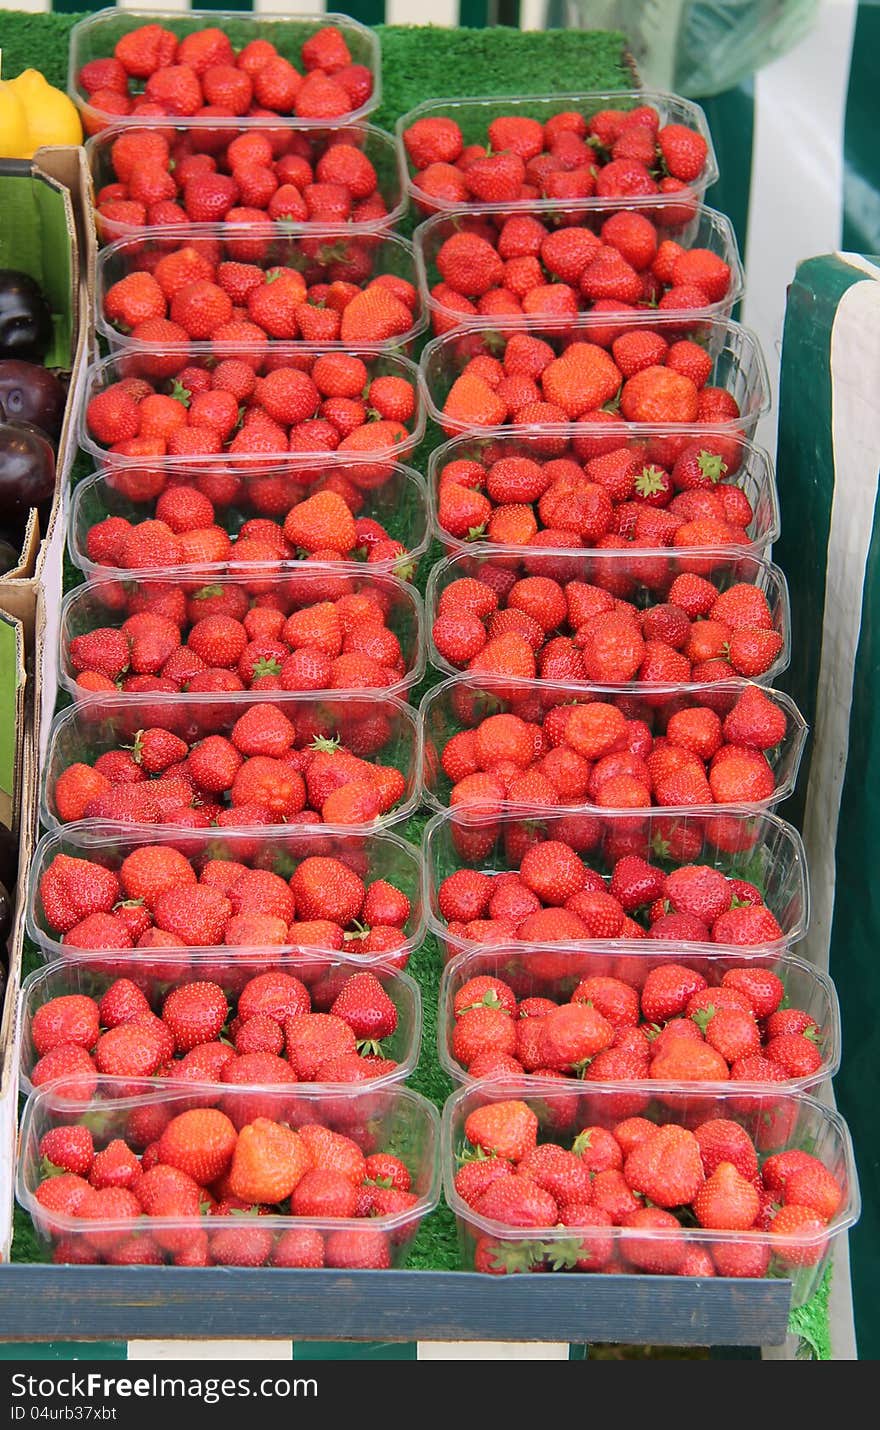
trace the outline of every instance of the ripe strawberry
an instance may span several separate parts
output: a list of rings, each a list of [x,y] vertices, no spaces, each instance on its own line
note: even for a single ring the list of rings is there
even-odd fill
[[[692,995],[707,986],[705,978],[697,971],[675,963],[668,963],[652,970],[648,974],[642,987],[641,1004],[643,1017],[652,1023],[664,1023],[684,1012]]]
[[[91,861],[60,854],[56,856],[40,879],[39,892],[44,912],[50,926],[62,933],[66,932],[91,913],[110,912],[119,896],[119,880],[113,871]]]
[[[513,1177],[502,1177],[491,1183],[474,1205],[477,1213],[508,1226],[521,1227],[546,1227],[554,1225],[558,1218],[558,1208],[555,1198],[536,1183],[530,1176],[517,1175]]]
[[[330,1232],[325,1239],[325,1266],[345,1269],[385,1269],[392,1265],[387,1235],[377,1230],[346,1230]]]
[[[95,1151],[91,1131],[85,1126],[58,1126],[49,1129],[40,1139],[39,1152],[43,1169],[47,1166],[83,1177],[87,1177],[94,1161]]]
[[[622,1225],[636,1233],[627,1235],[621,1239],[621,1251],[626,1261],[642,1271],[654,1274],[674,1274],[678,1272],[687,1254],[687,1244],[677,1219],[669,1212],[657,1207],[644,1207],[632,1212],[623,1219]],[[636,1234],[643,1229],[650,1234],[643,1236]]]
[[[524,884],[536,894],[544,903],[560,905],[583,888],[586,881],[586,871],[584,865],[568,846],[557,840],[548,840],[529,849],[521,861],[520,876]]]
[[[784,1206],[778,1211],[770,1225],[771,1250],[785,1265],[798,1267],[816,1265],[824,1255],[828,1242],[825,1232],[825,1221],[810,1207],[803,1207],[792,1203]]]
[[[613,1026],[592,1006],[573,1003],[561,1006],[539,1020],[539,1031],[537,1039],[537,1051],[542,1066],[560,1072],[578,1071],[581,1066],[611,1044],[614,1034]]]
[[[186,1052],[200,1043],[207,1043],[218,1037],[226,1021],[228,1010],[226,996],[217,984],[205,981],[184,984],[170,992],[162,1008],[162,1017],[172,1031],[176,1052]]]
[[[35,1050],[40,1056],[63,1044],[74,1045],[90,1050],[95,1046],[99,1034],[98,1007],[92,998],[78,994],[54,997],[36,1009],[31,1020],[31,1040]]]
[[[737,946],[757,946],[763,943],[773,943],[783,937],[783,931],[771,911],[762,906],[754,905],[731,909],[716,920],[712,927],[712,940],[717,943],[725,943]]]
[[[234,1147],[228,1180],[231,1191],[247,1202],[274,1205],[288,1198],[311,1167],[312,1158],[307,1146],[296,1131],[264,1117],[259,1117],[241,1129]]]
[[[664,895],[675,912],[689,914],[710,925],[729,909],[731,901],[731,891],[726,877],[717,870],[705,865],[690,865],[673,871],[665,878]]]
[[[683,125],[671,123],[660,128],[657,134],[657,142],[663,161],[670,176],[689,183],[699,177],[703,169],[708,152],[706,142],[701,135]]]
[[[465,1136],[470,1143],[492,1156],[501,1157],[517,1163],[537,1143],[538,1121],[537,1116],[525,1102],[514,1100],[485,1104],[471,1113],[465,1122]]]
[[[704,1177],[699,1146],[693,1134],[682,1127],[669,1124],[658,1128],[654,1134],[641,1143],[627,1156],[624,1166],[624,1175],[631,1188],[647,1196],[658,1206],[667,1208],[692,1203],[704,1181]]]
[[[699,1190],[694,1201],[694,1211],[701,1226],[727,1230],[747,1230],[752,1226],[758,1214],[760,1203],[759,1195],[752,1181],[743,1176],[731,1162],[721,1161],[707,1178]]]
[[[695,1136],[699,1145],[705,1174],[710,1178],[720,1164],[732,1164],[741,1175],[750,1182],[754,1181],[757,1171],[757,1155],[752,1140],[741,1125],[726,1118],[713,1118],[702,1123],[695,1130]]]
[[[372,973],[364,972],[353,976],[345,985],[331,1006],[331,1014],[343,1020],[351,1028],[359,1042],[375,1044],[394,1033],[398,1020],[397,1008],[377,978]]]

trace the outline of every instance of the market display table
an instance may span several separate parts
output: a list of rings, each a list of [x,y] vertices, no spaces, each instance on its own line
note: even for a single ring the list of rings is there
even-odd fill
[[[486,1276],[461,1272],[453,1218],[443,1207],[424,1224],[406,1271],[344,1273],[330,1270],[127,1268],[26,1264],[37,1254],[27,1218],[18,1219],[13,1264],[0,1267],[0,1339],[8,1342],[176,1337],[234,1338],[249,1337],[351,1340],[512,1340],[750,1346],[782,1344],[789,1328],[790,1283],[784,1280],[682,1279],[647,1276]],[[503,30],[432,30],[380,26],[383,55],[383,101],[370,120],[390,131],[399,115],[431,96],[627,88],[634,80],[622,35],[580,31],[544,33]],[[2,13],[3,68],[10,74],[37,63],[51,84],[65,84],[69,30],[79,16]],[[437,1063],[433,1029],[441,958],[431,939],[410,966],[422,984],[426,1016],[421,1063],[410,1085],[440,1103],[450,1088]],[[418,844],[422,820],[402,831]],[[409,214],[400,231],[410,233],[415,220]]]

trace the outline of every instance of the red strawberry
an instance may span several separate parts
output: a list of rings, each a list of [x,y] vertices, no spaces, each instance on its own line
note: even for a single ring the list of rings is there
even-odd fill
[[[682,1127],[669,1124],[658,1128],[654,1134],[636,1147],[627,1157],[624,1166],[624,1176],[631,1187],[649,1197],[659,1207],[673,1207],[691,1203],[702,1185],[704,1178],[699,1146],[693,1134]]]
[[[538,1118],[528,1105],[520,1100],[509,1100],[495,1103],[489,1103],[471,1113],[465,1121],[465,1135],[470,1143],[491,1155],[517,1162],[537,1143]]]

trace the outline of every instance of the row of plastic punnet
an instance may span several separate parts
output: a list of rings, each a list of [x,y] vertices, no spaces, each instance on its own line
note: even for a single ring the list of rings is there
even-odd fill
[[[493,314],[491,318],[479,319],[461,313],[435,296],[432,291],[443,279],[436,262],[439,252],[448,239],[458,232],[475,231],[494,244],[511,213],[510,205],[481,205],[474,208],[457,208],[434,215],[419,226],[413,236],[416,269],[424,303],[438,332],[469,323],[503,330],[523,327],[524,314]],[[674,228],[675,242],[685,249],[698,248],[708,250],[727,263],[730,270],[730,285],[723,297],[697,310],[708,315],[729,317],[743,293],[744,279],[736,238],[730,220],[718,211],[698,204],[687,223]],[[563,203],[538,204],[529,213],[550,231],[577,225],[599,233],[606,220],[621,211],[619,202],[606,201],[586,212]],[[648,306],[627,316],[629,323],[649,325],[659,312],[656,306]],[[594,326],[608,328],[608,313],[595,315]],[[588,308],[583,315],[585,320],[590,317]]]
[[[400,277],[416,289],[417,299],[409,328],[387,340],[378,339],[374,346],[409,353],[428,323],[419,292],[412,244],[392,233],[361,229],[354,224],[346,230],[319,225],[269,225],[266,232],[244,224],[150,228],[104,247],[98,258],[96,282],[97,329],[107,341],[111,351],[149,351],[150,345],[117,326],[107,312],[107,296],[116,284],[135,273],[151,273],[161,258],[185,250],[194,250],[214,264],[244,261],[268,274],[276,268],[293,268],[302,273],[306,285],[327,284],[348,275],[360,286],[384,274]],[[266,347],[296,343],[296,338],[266,336]],[[326,346],[348,351],[351,344],[340,339]],[[213,343],[214,351],[223,353],[224,343]],[[190,345],[183,340],[182,348],[188,352]]]
[[[394,228],[407,210],[406,178],[393,137],[380,128],[363,122],[319,129],[300,128],[297,121],[272,121],[270,132],[275,148],[284,152],[282,138],[287,137],[289,147],[295,143],[299,152],[305,140],[313,168],[329,147],[339,142],[362,149],[376,172],[378,190],[388,212],[380,218],[358,224],[367,232]],[[86,142],[85,149],[96,197],[106,187],[118,181],[112,158],[113,145],[120,135],[138,131],[130,123],[104,128]],[[161,127],[172,150],[183,144],[194,153],[207,151],[222,164],[226,146],[242,131],[237,127],[226,132],[214,128],[204,131],[180,121],[170,121]],[[96,220],[100,238],[105,242],[146,234],[147,227],[106,216],[98,210]],[[349,231],[353,225],[347,222],[335,226],[341,234]],[[194,226],[199,233],[207,233],[213,225],[199,224]]]
[[[701,974],[710,989],[718,987],[725,973],[741,968],[770,970],[784,983],[786,1005],[808,1014],[816,1023],[813,1035],[822,1055],[816,1072],[788,1080],[783,1091],[808,1092],[834,1076],[839,1068],[841,1049],[840,1011],[835,988],[829,977],[790,952],[768,952],[762,949],[726,950],[708,955],[691,955],[682,944],[672,960],[668,952],[657,953],[653,945],[646,951],[619,953],[617,947],[597,942],[590,950],[577,951],[560,944],[538,950],[518,946],[480,948],[457,955],[444,969],[440,988],[437,1045],[441,1065],[454,1082],[472,1084],[478,1081],[454,1054],[453,1035],[457,1021],[454,1006],[457,995],[474,978],[492,978],[507,982],[519,1001],[534,998],[547,999],[560,1005],[567,1002],[584,979],[608,978],[620,981],[640,992],[650,971],[672,962]],[[539,1072],[526,1075],[525,1081],[534,1088],[549,1080]],[[700,1084],[717,1092],[729,1091],[730,1082]],[[759,1090],[761,1083],[737,1082],[736,1089]],[[648,1102],[651,1087],[636,1086]],[[634,1105],[632,1116],[641,1112]]]
[[[87,860],[117,874],[130,852],[146,847],[172,850],[183,854],[198,877],[208,863],[231,859],[247,867],[272,872],[288,882],[304,859],[335,859],[356,873],[365,887],[378,880],[386,881],[408,900],[409,910],[394,951],[363,952],[360,937],[349,941],[362,967],[390,962],[402,967],[422,943],[425,927],[422,897],[420,851],[391,830],[369,831],[334,825],[229,827],[181,831],[167,826],[122,826],[116,823],[89,820],[65,826],[43,836],[32,860],[26,930],[46,962],[83,958],[100,967],[123,956],[130,964],[143,957],[137,950],[79,949],[68,942],[43,902],[44,877],[57,858]],[[201,944],[196,930],[190,930],[188,943],[162,945],[162,966],[196,968],[232,956],[229,944]],[[328,923],[325,943],[248,945],[248,952],[264,954],[267,961],[298,953],[324,958],[340,952]]]
[[[351,122],[368,116],[381,103],[381,47],[378,34],[344,14],[332,13],[273,18],[221,10],[194,10],[183,13],[149,9],[130,12],[109,8],[84,18],[71,30],[67,90],[82,112],[85,128],[90,133],[109,124],[120,124],[120,116],[93,104],[78,78],[85,63],[113,56],[115,46],[124,35],[148,23],[158,23],[182,39],[209,26],[219,26],[238,49],[257,39],[271,42],[280,54],[299,69],[301,45],[326,25],[333,25],[342,32],[354,63],[368,67],[372,77],[372,92],[366,101],[344,117]],[[242,131],[266,128],[265,116],[234,116],[235,125]],[[197,131],[217,128],[217,115],[192,117],[188,122]],[[305,130],[327,128],[327,120],[299,119],[290,122]],[[144,117],[135,117],[128,122],[144,127]]]
[[[130,456],[103,445],[90,430],[88,416],[89,402],[94,396],[116,383],[133,376],[149,382],[157,392],[171,393],[178,374],[187,366],[211,368],[219,356],[236,356],[252,365],[258,376],[268,370],[269,354],[241,346],[220,352],[210,344],[198,343],[182,349],[145,348],[138,351],[121,351],[92,365],[84,376],[79,444],[99,464],[116,472],[133,474],[165,468],[165,457]],[[415,388],[414,412],[399,439],[379,449],[361,450],[354,458],[362,462],[363,480],[383,481],[392,463],[403,459],[417,447],[425,428],[425,413],[418,386],[418,369],[406,357],[361,347],[357,350],[367,366],[369,381],[378,376],[398,376]],[[326,462],[327,450],[314,448],[302,452],[285,450],[254,452],[226,451],[209,456],[174,457],[174,468],[181,473],[220,470],[239,475],[294,470],[312,455]],[[299,366],[334,350],[325,346],[278,344],[272,348],[270,365],[277,368],[289,357],[292,366]],[[349,461],[350,451],[344,448],[345,459]]]
[[[735,398],[740,416],[704,426],[706,433],[739,433],[751,439],[761,416],[769,409],[769,379],[761,346],[753,332],[732,320],[719,318],[687,318],[662,314],[653,319],[649,328],[672,341],[683,336],[700,341],[714,361],[708,384],[726,389]],[[511,333],[472,327],[454,331],[433,340],[424,347],[420,361],[420,373],[427,414],[449,438],[462,431],[473,436],[473,426],[444,413],[444,404],[455,382],[473,358],[487,354],[502,362]],[[562,322],[525,322],[524,330],[547,344],[559,356],[574,342],[590,342],[591,325],[595,337],[596,321],[587,314]],[[549,440],[562,437],[565,424],[542,424],[538,430]],[[631,316],[624,314],[620,321],[614,320],[613,332],[625,332],[631,325]],[[486,435],[496,435],[505,427],[486,427]],[[509,430],[533,430],[526,425],[510,424]],[[643,320],[637,315],[635,321],[640,326]]]
[[[491,877],[518,870],[525,849],[546,839],[573,843],[586,866],[608,881],[618,858],[635,853],[668,871],[692,865],[704,865],[718,870],[730,879],[742,879],[756,887],[782,932],[758,945],[765,951],[780,952],[804,938],[809,922],[809,893],[806,858],[801,838],[795,828],[769,811],[749,811],[731,807],[685,810],[608,810],[581,806],[576,812],[511,804],[499,811],[463,804],[436,814],[427,826],[422,845],[423,906],[428,926],[449,959],[478,947],[467,934],[451,932],[438,900],[441,883],[459,869],[475,869]],[[716,942],[689,942],[686,950],[700,956],[734,951]],[[613,944],[622,953],[647,951],[645,939],[621,940]],[[586,939],[569,944],[580,950],[591,946]],[[662,950],[663,940],[652,941],[652,952]],[[681,941],[664,951],[682,951]]]
[[[277,569],[256,568],[248,574],[240,571],[211,582],[211,589],[242,591],[250,600],[269,590],[283,599],[289,613],[351,593],[370,591],[378,594],[386,611],[385,624],[398,639],[406,673],[381,690],[381,695],[403,695],[420,679],[425,667],[424,630],[421,599],[413,586],[389,574],[373,574],[366,566],[336,566],[304,563],[280,576]],[[107,697],[104,691],[87,690],[77,682],[77,673],[70,659],[70,642],[76,637],[99,628],[120,627],[144,599],[181,586],[189,596],[206,588],[200,572],[174,571],[138,573],[123,581],[97,580],[71,590],[62,603],[59,631],[59,668],[61,685],[79,700],[102,703]],[[217,701],[217,691],[190,693],[189,699],[205,706]],[[275,697],[276,691],[252,691],[251,702]],[[333,692],[313,691],[315,697]]]
[[[148,952],[129,960],[73,959],[52,963],[31,972],[21,986],[18,1009],[18,1034],[20,1050],[20,1087],[25,1094],[33,1090],[32,1076],[41,1054],[33,1039],[34,1014],[53,999],[77,995],[98,1001],[120,978],[133,979],[145,995],[154,1013],[159,1014],[172,991],[205,979],[221,990],[233,1016],[240,996],[252,981],[265,973],[284,973],[304,984],[311,998],[311,1012],[327,1013],[335,998],[363,968],[357,958],[337,954],[326,959],[285,954],[274,960],[270,953],[258,955],[243,949],[201,967],[152,961]],[[419,985],[406,972],[378,966],[371,970],[396,1008],[397,1024],[393,1032],[381,1040],[382,1056],[398,1065],[371,1080],[376,1087],[407,1080],[418,1062],[422,1028],[422,1009]]]
[[[454,208],[456,204],[435,196],[427,197],[414,182],[417,167],[411,162],[404,140],[405,132],[420,119],[449,118],[459,126],[465,145],[488,144],[488,128],[493,120],[509,116],[529,118],[543,123],[559,113],[576,111],[588,119],[599,111],[609,109],[628,110],[645,105],[653,106],[658,114],[660,125],[677,124],[692,129],[704,139],[707,147],[706,159],[699,177],[689,184],[686,193],[674,195],[677,204],[702,197],[718,176],[718,165],[706,117],[698,104],[666,91],[643,89],[614,91],[584,91],[550,95],[494,96],[426,100],[399,118],[396,125],[396,136],[409,180],[408,187],[416,208],[424,212]],[[662,225],[664,209],[670,209],[670,194],[640,197],[636,205],[646,213],[657,212],[657,223]],[[528,199],[511,201],[509,207],[512,212],[537,212],[542,201]],[[608,199],[591,197],[577,201],[582,212],[587,213],[608,204]],[[621,197],[618,208],[635,207],[631,198]],[[554,202],[544,200],[545,210],[554,208]]]
[[[443,681],[424,694],[419,709],[420,760],[424,800],[435,812],[447,808],[455,782],[446,772],[441,761],[448,742],[460,733],[478,729],[483,720],[497,714],[511,714],[540,727],[551,711],[563,706],[598,702],[621,708],[629,719],[642,719],[655,739],[664,737],[669,718],[678,711],[708,708],[721,718],[729,712],[751,683],[743,680],[711,684],[631,686],[622,694],[619,687],[584,687],[564,682],[533,682],[459,676]],[[764,695],[785,717],[786,730],[783,739],[765,753],[776,783],[771,797],[749,808],[770,808],[786,800],[794,791],[809,729],[793,701],[785,692],[765,688]],[[583,808],[589,799],[571,807]]]
[[[242,1265],[242,1232],[249,1232],[247,1265],[297,1265],[284,1257],[284,1233],[307,1235],[320,1252],[309,1264],[352,1268],[367,1265],[377,1269],[401,1265],[422,1219],[438,1205],[440,1193],[439,1116],[433,1104],[403,1085],[322,1087],[298,1083],[294,1087],[209,1089],[128,1079],[123,1082],[100,1079],[92,1092],[90,1079],[79,1092],[73,1082],[48,1084],[30,1094],[21,1123],[16,1199],[30,1215],[48,1260],[121,1263],[146,1259],[158,1263],[189,1257],[198,1246],[200,1265]],[[318,1217],[276,1213],[242,1224],[241,1218],[198,1215],[92,1221],[49,1209],[35,1195],[43,1176],[40,1141],[51,1129],[86,1124],[99,1151],[115,1139],[125,1140],[137,1154],[144,1150],[142,1127],[162,1123],[204,1105],[215,1106],[231,1120],[236,1133],[260,1117],[294,1128],[318,1124],[357,1143],[365,1156],[382,1151],[400,1157],[409,1172],[415,1199],[403,1212],[375,1217]],[[260,1253],[254,1256],[254,1228]]]
[[[780,534],[780,517],[773,464],[767,451],[739,435],[725,434],[722,439],[708,438],[704,427],[653,426],[621,423],[610,431],[602,430],[607,441],[594,453],[589,434],[574,424],[549,440],[542,431],[502,430],[492,434],[461,434],[435,448],[428,459],[427,480],[433,534],[450,556],[470,549],[474,543],[451,535],[440,522],[439,493],[445,467],[457,461],[477,461],[487,472],[494,463],[511,458],[525,458],[539,463],[566,457],[581,463],[593,455],[624,448],[644,458],[645,464],[670,470],[683,451],[694,444],[708,441],[710,451],[720,453],[725,468],[720,481],[741,487],[754,513],[741,545],[757,555],[764,555]]]
[[[381,561],[369,560],[369,570],[411,579],[430,545],[429,501],[424,477],[411,466],[391,462],[380,483],[358,488],[357,479],[365,464],[314,458],[287,473],[249,471],[237,475],[228,494],[232,499],[220,506],[216,486],[211,486],[216,521],[234,538],[249,519],[268,516],[282,525],[287,512],[330,479],[345,481],[347,493],[357,507],[357,516],[381,523],[391,539],[401,542],[406,554]],[[170,461],[154,468],[155,479],[142,488],[138,478],[128,481],[125,473],[112,469],[96,472],[73,488],[66,542],[71,561],[91,580],[123,575],[122,570],[90,557],[89,536],[93,527],[111,517],[121,517],[132,524],[154,518],[157,497],[171,485],[199,485],[199,473],[176,473]],[[256,563],[236,562],[234,545],[227,563],[198,563],[191,566],[207,579],[248,570]],[[300,562],[281,560],[272,567],[279,572],[300,570]],[[131,573],[125,567],[125,580]]]
[[[89,703],[78,702],[57,714],[52,722],[41,778],[41,819],[45,828],[55,829],[72,820],[59,810],[55,792],[59,777],[74,764],[94,765],[107,752],[133,747],[138,732],[150,728],[169,730],[191,747],[210,735],[230,737],[240,717],[257,703],[256,695],[245,691],[216,695],[209,703],[187,695],[160,693],[134,701],[120,694]],[[295,748],[304,748],[318,738],[346,747],[355,742],[363,760],[397,769],[405,779],[405,790],[394,808],[374,821],[370,827],[382,827],[402,822],[417,810],[422,795],[419,743],[420,718],[417,710],[402,699],[369,693],[362,696],[340,693],[317,698],[306,692],[273,692],[271,703],[293,726]]]
[[[843,1118],[803,1092],[707,1090],[662,1084],[646,1089],[639,1115],[659,1125],[674,1124],[692,1131],[711,1119],[729,1119],[742,1125],[762,1158],[791,1147],[809,1149],[837,1180],[841,1195],[840,1205],[826,1228],[807,1230],[788,1240],[767,1230],[719,1230],[693,1225],[635,1226],[619,1225],[579,1228],[559,1225],[514,1227],[476,1212],[455,1189],[455,1175],[471,1148],[466,1133],[468,1117],[482,1107],[512,1100],[524,1102],[538,1120],[538,1142],[551,1141],[567,1147],[586,1128],[613,1129],[624,1117],[634,1089],[595,1087],[580,1081],[554,1083],[552,1093],[525,1080],[484,1082],[462,1087],[446,1101],[442,1125],[442,1154],[445,1198],[456,1217],[463,1265],[487,1271],[563,1269],[684,1274],[687,1253],[707,1253],[713,1270],[701,1273],[735,1276],[783,1276],[792,1280],[792,1304],[799,1307],[813,1295],[838,1242],[859,1218],[860,1199],[851,1139]]]
[[[554,549],[490,546],[478,543],[434,565],[426,588],[425,613],[429,661],[435,668],[448,674],[461,673],[438,649],[432,632],[444,591],[464,578],[482,579],[496,590],[526,577],[544,577],[562,586],[574,581],[601,588],[642,608],[666,602],[674,579],[682,573],[696,573],[713,584],[720,594],[735,584],[753,585],[766,596],[773,629],[783,641],[777,655],[757,679],[768,684],[788,667],[791,651],[791,619],[787,584],[782,569],[750,553],[726,549],[695,551],[670,548],[648,551]],[[548,641],[554,632],[544,632]]]

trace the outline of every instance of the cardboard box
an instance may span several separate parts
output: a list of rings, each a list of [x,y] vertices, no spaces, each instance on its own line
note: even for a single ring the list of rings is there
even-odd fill
[[[32,161],[0,160],[0,265],[21,268],[31,273],[44,287],[56,317],[56,338],[46,364],[69,374],[70,382],[65,418],[57,449],[55,494],[45,532],[40,530],[36,512],[31,517],[25,533],[19,566],[0,580],[4,607],[23,621],[28,651],[34,648],[36,593],[46,570],[61,563],[64,521],[71,470],[76,453],[76,416],[83,374],[88,363],[93,339],[92,306],[96,250],[90,182],[84,151],[79,147],[41,148]]]

